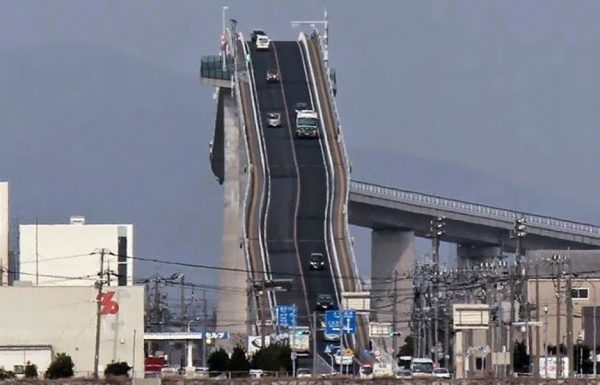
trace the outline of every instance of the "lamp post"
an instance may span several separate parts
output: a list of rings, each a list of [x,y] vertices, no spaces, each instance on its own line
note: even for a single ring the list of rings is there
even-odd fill
[[[187,340],[187,367],[193,367],[193,363],[192,350],[193,346],[191,340]],[[191,331],[191,324],[196,321],[198,321],[201,319],[198,317],[195,318],[190,320],[187,324],[187,332],[190,333]],[[203,355],[203,366],[206,366],[204,362],[205,359]],[[205,343],[204,338],[202,339],[203,345],[205,345]]]
[[[544,366],[544,377],[547,378],[548,376],[548,351],[547,342],[548,320],[547,318],[548,314],[548,306],[544,304],[544,325],[545,323],[544,332],[544,355],[545,359]]]
[[[226,49],[227,45],[226,26],[226,11],[230,8],[227,6],[223,6],[222,9],[222,42],[224,42],[224,44],[221,48],[222,52],[222,70],[225,71],[226,69],[226,54],[227,50]]]
[[[315,29],[315,24],[320,24],[324,26],[324,34],[322,39],[324,55],[323,59],[325,63],[325,67],[327,68],[327,71],[329,71],[328,60],[328,47],[329,33],[328,12],[326,8],[324,11],[324,20],[302,21],[291,21],[291,27],[297,27],[301,25],[308,25]]]

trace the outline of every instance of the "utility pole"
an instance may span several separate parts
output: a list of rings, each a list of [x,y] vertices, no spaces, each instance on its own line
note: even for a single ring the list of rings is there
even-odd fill
[[[207,328],[207,319],[208,315],[207,313],[207,309],[206,290],[204,289],[202,290],[203,306],[203,326],[202,333],[203,331],[202,346],[202,366],[206,368],[207,362],[207,350],[206,337],[205,339]]]
[[[99,354],[100,348],[101,320],[102,301],[103,293],[104,265],[104,261],[105,249],[100,249],[100,270],[98,274],[99,278],[96,282],[97,289],[96,308],[96,324],[95,339],[94,362],[94,370],[93,375],[95,379],[98,379]]]
[[[317,365],[316,366],[317,346],[317,332],[313,332],[317,330],[317,316],[316,312],[312,312],[312,323],[313,327],[312,340],[313,348],[312,371],[313,375],[316,375],[316,371]]]
[[[509,327],[508,340],[509,338],[508,345],[509,363],[508,374],[509,378],[513,376],[514,368],[514,357],[513,353],[514,339],[513,323],[515,322],[515,309],[514,305],[516,297],[515,292],[515,270],[513,267],[509,267],[509,285],[510,297],[509,301],[510,305],[510,319],[508,327]]]
[[[392,330],[393,334],[392,336],[393,356],[396,357],[397,351],[397,338],[396,334],[397,328],[397,315],[398,291],[397,287],[398,281],[398,271],[394,269],[393,276],[393,310],[392,319],[393,317],[392,326]]]
[[[536,315],[535,317],[538,324],[536,328],[536,344],[535,351],[536,353],[534,357],[533,363],[534,377],[539,379],[540,370],[539,366],[540,352],[540,330],[539,323],[540,319],[539,286],[539,262],[537,259],[535,262],[535,291]]]
[[[261,348],[267,347],[266,346],[265,340],[266,338],[266,319],[267,309],[268,295],[267,290],[265,286],[265,282],[263,279],[262,284],[262,309],[261,314],[262,312],[261,319]]]
[[[573,372],[574,366],[574,358],[573,335],[573,312],[572,289],[571,262],[568,256],[566,262],[567,267],[566,288],[566,298],[567,312],[566,316],[567,332],[566,338],[567,348],[567,357],[569,357],[569,365],[567,374],[569,378]]]
[[[156,324],[155,324],[158,329],[159,332],[162,331],[161,322],[160,298],[159,279],[158,272],[154,281],[154,315]]]
[[[553,259],[557,267],[557,275],[556,279],[557,281],[556,304],[556,349],[557,365],[556,367],[557,379],[562,377],[562,360],[560,348],[561,342],[561,324],[560,320],[561,302],[561,287],[562,265],[562,256],[558,255],[554,255]]]
[[[185,295],[185,275],[181,273],[180,277],[181,283],[181,296],[180,300],[181,304],[180,314],[181,324],[181,331],[184,332],[186,331],[186,316]]]

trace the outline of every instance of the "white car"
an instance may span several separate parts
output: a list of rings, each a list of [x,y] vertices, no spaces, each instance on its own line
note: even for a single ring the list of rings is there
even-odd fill
[[[310,369],[306,368],[298,368],[296,372],[296,377],[301,378],[308,378],[312,377],[312,375]]]
[[[271,113],[267,113],[267,125],[270,127],[280,127],[281,125],[281,114],[276,112],[269,112]]]
[[[433,377],[450,379],[451,377],[449,370],[446,368],[436,368],[434,369],[433,370]]]
[[[340,350],[338,350],[334,356],[334,360],[336,365],[341,365],[345,366],[352,365],[353,361],[353,356],[351,355],[346,355]]]
[[[258,35],[256,38],[256,49],[259,50],[268,50],[270,46],[270,40],[268,36],[264,35]]]

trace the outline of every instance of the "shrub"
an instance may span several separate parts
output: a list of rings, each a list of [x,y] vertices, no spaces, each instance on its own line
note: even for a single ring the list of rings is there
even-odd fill
[[[220,348],[220,349],[213,352],[208,358],[208,362],[209,371],[214,372],[221,372],[226,371],[229,364],[229,357],[227,353],[224,349]]]
[[[38,377],[37,366],[38,365],[32,364],[28,361],[25,367],[24,374],[26,379],[27,378],[36,378]]]
[[[12,379],[16,377],[15,376],[14,372],[5,370],[4,367],[0,367],[0,380]]]
[[[132,367],[128,366],[127,362],[112,362],[106,366],[104,373],[105,376],[128,376],[128,373],[131,368]]]
[[[232,375],[234,377],[242,377],[247,375],[250,368],[250,363],[246,357],[246,351],[241,345],[237,345],[234,349],[228,364],[228,371],[233,372]]]
[[[56,357],[52,362],[45,373],[45,377],[49,379],[67,378],[72,377],[74,373],[73,368],[74,368],[74,364],[71,357],[65,353],[58,353]]]

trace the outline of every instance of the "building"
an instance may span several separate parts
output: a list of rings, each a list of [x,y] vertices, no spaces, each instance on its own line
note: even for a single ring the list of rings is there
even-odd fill
[[[18,265],[18,273],[20,281],[31,281],[33,285],[56,286],[85,286],[94,285],[100,270],[101,249],[105,250],[103,270],[109,285],[121,286],[132,285],[133,279],[133,226],[129,224],[86,224],[84,217],[75,216],[71,218],[70,224],[47,225],[37,224],[19,225],[19,245],[20,253]]]
[[[600,299],[600,250],[541,250],[528,252],[530,266],[528,274],[531,278],[527,281],[527,297],[530,303],[537,304],[537,308],[532,309],[530,320],[536,322],[538,326],[531,326],[530,330],[532,337],[533,354],[540,357],[544,357],[546,346],[568,345],[569,337],[574,346],[583,345],[592,346],[600,344],[600,307],[597,307]],[[594,307],[596,307],[596,322],[594,323]],[[519,337],[526,337],[526,333],[520,333]],[[569,320],[573,325],[569,332]],[[571,372],[574,364],[571,363]]]
[[[52,357],[59,353],[65,353],[71,356],[75,365],[76,376],[89,376],[94,372],[94,366],[97,306],[97,290],[93,287],[56,286],[48,287],[22,286],[10,286],[0,288],[0,302],[4,307],[0,331],[0,363],[8,370],[18,369],[29,361],[38,366],[38,373],[44,373]],[[144,286],[110,287],[105,286],[101,297],[99,357],[99,372],[102,376],[105,366],[112,362],[125,362],[134,368],[136,376],[143,376],[144,350]]]
[[[0,286],[8,285],[8,266],[10,266],[9,259],[9,227],[10,221],[9,198],[9,187],[8,182],[0,182]]]

